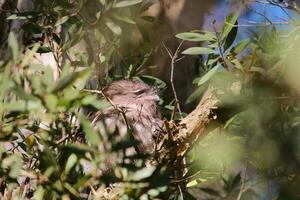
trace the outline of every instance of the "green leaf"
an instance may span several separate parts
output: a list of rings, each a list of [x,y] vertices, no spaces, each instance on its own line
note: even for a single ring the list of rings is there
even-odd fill
[[[208,66],[211,66],[209,65],[215,66],[218,61],[219,61],[220,57],[218,56],[215,58],[210,58],[207,63]]]
[[[52,93],[58,93],[56,92],[61,91],[75,83],[78,79],[83,77],[88,73],[90,73],[90,70],[88,69],[77,72],[75,72],[70,75],[63,77],[57,82],[52,91]]]
[[[26,17],[24,16],[18,16],[17,14],[14,14],[10,15],[8,18],[7,16],[7,20],[17,20],[17,19],[21,20],[22,19],[26,19]]]
[[[81,176],[78,180],[73,186],[75,189],[78,189],[82,187],[90,180],[90,176],[88,175],[84,175],[86,176]]]
[[[238,23],[237,19],[239,15],[239,13],[237,12],[231,14],[226,17],[225,24],[222,30],[221,40],[225,51],[232,45],[236,38],[238,29]]]
[[[245,38],[247,39],[244,39],[240,41],[239,42],[239,43],[232,48],[231,52],[232,52],[237,55],[243,51],[248,45],[250,43],[250,39],[249,38]]]
[[[55,26],[59,26],[63,24],[67,21],[69,20],[69,16],[65,16],[57,20],[56,24],[55,25]]]
[[[256,67],[252,66],[250,69],[251,72],[257,72],[264,76],[266,76],[267,72],[266,74],[266,70],[260,67]]]
[[[32,199],[35,200],[43,200],[44,198],[45,192],[44,188],[40,185],[39,187],[38,185],[36,192],[35,190],[34,195]]]
[[[47,94],[49,95],[46,95],[44,99],[46,103],[47,107],[47,109],[48,107],[50,111],[55,111],[56,107],[57,109],[58,100],[56,96],[52,94]]]
[[[11,49],[11,51],[14,63],[15,61],[16,63],[19,55],[20,50],[19,47],[19,46],[16,35],[12,32],[10,32],[8,38],[8,44]]]
[[[80,122],[82,126],[84,133],[88,142],[93,146],[97,147],[101,141],[99,134],[95,131],[88,120],[85,116],[81,116],[80,118]]]
[[[37,51],[37,53],[47,53],[52,52],[52,48],[50,47],[44,46],[40,46]]]
[[[121,15],[119,14],[117,15],[112,16],[116,19],[129,24],[135,24],[137,23],[130,18],[125,15]]]
[[[69,183],[65,182],[64,184],[64,188],[66,189],[77,198],[79,198],[80,195],[79,194],[76,189],[72,187]]]
[[[183,40],[190,41],[198,42],[203,41],[212,41],[216,40],[216,36],[211,33],[207,32],[209,33],[203,33],[205,34],[201,33],[189,32],[185,32],[183,33],[177,34],[176,37]]]
[[[117,3],[116,3],[114,7],[117,8],[125,7],[134,5],[138,4],[142,2],[142,0],[123,0],[125,1],[121,1]]]
[[[92,106],[98,110],[101,110],[107,108],[112,105],[107,101],[105,100],[99,100],[98,101],[97,96],[93,95],[89,95],[85,97],[84,97],[81,102],[83,106],[84,104],[85,106],[89,105]]]
[[[106,5],[106,0],[99,0],[102,5]]]
[[[235,59],[230,62],[232,62],[234,67],[240,70],[243,70],[243,66],[238,59]]]
[[[20,99],[25,100],[37,100],[37,98],[31,94],[26,92],[25,92],[23,88],[19,86],[18,86],[14,88],[13,91]]]
[[[15,101],[4,104],[3,108],[8,111],[14,112],[13,111],[19,112],[17,111],[22,112],[32,110],[34,110],[40,108],[41,105],[40,105],[39,101],[22,101],[18,100],[20,101]]]
[[[206,88],[204,87],[199,87],[195,90],[197,91],[195,91],[190,95],[186,101],[186,104],[188,104],[198,99],[204,92]]]
[[[12,14],[11,16],[7,17],[7,20],[14,20],[19,19],[17,20],[28,19],[32,19],[34,17],[39,17],[37,16],[41,14],[41,12],[33,11],[26,11],[24,12],[20,12],[16,14]]]
[[[67,174],[68,174],[70,170],[74,167],[78,160],[77,156],[76,156],[74,153],[70,155],[66,163],[65,170]]]
[[[203,47],[192,47],[190,48],[189,48],[182,52],[182,54],[193,55],[211,54],[213,54],[217,52],[209,48]]]
[[[20,172],[21,169],[23,165],[23,161],[21,157],[19,155],[15,154],[12,155],[2,160],[1,165],[2,168],[7,168],[9,169],[9,173],[8,175],[12,178],[17,178],[19,176]]]
[[[122,29],[117,25],[113,22],[111,21],[107,21],[109,22],[106,22],[107,27],[115,34],[117,35],[121,35],[122,31]]]
[[[4,66],[1,67],[4,67],[4,73],[3,71],[0,77],[0,102],[3,102],[3,100],[5,97],[5,93],[8,88],[10,80],[10,71],[11,67],[10,63],[8,63]]]
[[[238,114],[235,115],[228,120],[227,121],[224,126],[224,129],[228,129],[228,128],[232,123],[233,122],[237,119],[239,119],[237,118],[241,116]]]
[[[235,29],[236,24],[239,14],[239,12],[234,12],[236,13],[232,13],[226,17],[224,26],[223,26],[221,38],[222,42],[225,39],[232,30],[234,27]]]
[[[146,83],[149,85],[155,86],[159,88],[159,89],[163,89],[166,88],[167,84],[163,81],[160,79],[159,78],[147,75],[143,75],[138,77],[133,77],[133,79],[136,79]]]
[[[198,83],[198,86],[202,85],[211,79],[217,71],[220,66],[221,65],[218,65],[213,68],[202,77],[200,79]]]
[[[152,166],[149,166],[135,172],[132,178],[132,180],[139,181],[145,178],[150,177],[153,173],[155,171],[156,167]]]
[[[30,23],[25,23],[22,27],[23,30],[28,33],[38,34],[42,32],[43,30],[43,28],[38,25],[34,23],[28,22]]]
[[[94,149],[87,145],[83,144],[78,144],[72,143],[74,144],[69,144],[63,147],[63,149],[68,150],[69,150],[74,153],[76,153],[76,155],[79,154],[84,154],[88,152],[90,153],[94,153]]]

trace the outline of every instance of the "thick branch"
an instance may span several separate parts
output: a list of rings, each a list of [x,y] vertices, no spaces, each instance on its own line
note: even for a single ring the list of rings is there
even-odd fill
[[[159,151],[157,157],[156,155],[156,160],[174,160],[181,158],[188,152],[195,142],[205,135],[207,125],[216,118],[213,114],[213,110],[217,109],[217,105],[219,102],[218,98],[215,95],[216,90],[211,88],[206,91],[198,105],[194,111],[189,114],[177,125],[175,131],[173,128],[172,134],[173,136],[171,141],[169,137],[164,143]]]

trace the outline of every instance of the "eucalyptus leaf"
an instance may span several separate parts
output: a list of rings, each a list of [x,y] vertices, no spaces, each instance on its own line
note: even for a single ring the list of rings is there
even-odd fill
[[[199,87],[190,95],[186,101],[186,104],[188,104],[195,101],[196,100],[200,98],[200,97],[204,92],[206,88],[205,87],[201,87],[201,86]]]
[[[11,50],[14,63],[15,61],[16,63],[19,55],[20,50],[17,38],[15,34],[16,33],[10,32],[8,38],[8,44]]]
[[[74,154],[71,154],[67,160],[65,168],[66,173],[68,174],[70,170],[74,167],[78,160],[77,156],[75,155],[77,154],[72,153]]]
[[[114,6],[115,8],[119,8],[131,6],[138,4],[142,2],[142,0],[125,0],[121,1],[115,4]]]
[[[245,39],[244,39],[240,41],[232,48],[231,52],[232,52],[237,55],[242,52],[242,51],[246,49],[250,42],[250,40],[251,39],[247,38]]]
[[[96,146],[96,147],[100,144],[101,140],[99,135],[93,128],[91,124],[86,117],[82,116],[80,118],[80,122],[82,126],[83,130],[87,140],[92,146]]]
[[[182,54],[193,55],[211,54],[215,54],[217,52],[214,50],[209,48],[203,47],[192,47],[190,48],[189,48],[183,51]]]
[[[110,21],[106,22],[107,27],[115,34],[117,35],[121,35],[122,31],[123,30],[119,27],[121,26],[116,25],[113,21]]]
[[[132,180],[140,180],[151,176],[152,175],[156,168],[154,166],[151,166],[147,167],[135,172],[132,178]]]
[[[52,93],[56,93],[65,89],[65,88],[70,86],[74,84],[77,80],[86,76],[86,74],[88,74],[90,73],[90,69],[86,69],[79,72],[75,72],[67,76],[60,78],[56,84],[54,86],[52,90]]]
[[[203,33],[188,32],[184,32],[186,33],[181,33],[176,35],[177,38],[188,41],[200,42],[201,41],[212,41],[216,40],[216,36],[211,33],[207,33],[201,34]]]
[[[236,25],[237,20],[239,15],[239,12],[234,12],[236,13],[232,13],[227,16],[225,20],[225,23],[222,30],[221,39],[222,41],[225,40],[225,39]]]
[[[198,86],[202,85],[208,81],[214,76],[218,69],[219,69],[220,65],[218,65],[214,67],[208,72],[203,76],[201,77],[198,83]]]

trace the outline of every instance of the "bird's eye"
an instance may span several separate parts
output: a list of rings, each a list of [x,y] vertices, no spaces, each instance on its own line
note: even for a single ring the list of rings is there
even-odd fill
[[[143,94],[145,91],[145,89],[141,89],[133,91],[134,94],[138,96],[139,95]]]

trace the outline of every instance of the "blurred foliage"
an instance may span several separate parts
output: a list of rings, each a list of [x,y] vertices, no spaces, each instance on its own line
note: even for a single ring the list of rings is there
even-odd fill
[[[219,32],[215,27],[213,32],[196,31],[178,34],[178,38],[189,41],[203,41],[206,47],[192,47],[183,51],[184,54],[193,55],[202,55],[203,62],[200,67],[204,74],[194,80],[199,87],[190,97],[187,102],[194,101],[202,95],[208,85],[218,89],[217,95],[221,101],[219,110],[215,112],[217,123],[207,137],[200,141],[187,158],[190,164],[186,177],[190,181],[187,185],[190,191],[197,197],[201,196],[201,199],[299,199],[299,153],[299,77],[299,22],[291,23],[283,28],[278,28],[273,25],[266,25],[252,33],[252,37],[236,41],[239,25],[237,19],[239,13],[231,13],[226,19],[223,27]]]
[[[183,172],[183,177],[179,180],[174,172],[162,164],[150,167],[147,163],[148,155],[140,153],[125,157],[125,150],[137,146],[138,141],[133,141],[129,135],[121,141],[117,140],[116,133],[110,133],[100,120],[94,128],[83,110],[101,110],[107,106],[107,102],[98,99],[96,95],[83,89],[89,86],[96,76],[96,87],[100,88],[109,81],[124,78],[135,78],[164,89],[167,85],[157,78],[140,74],[144,67],[152,47],[146,31],[146,20],[154,21],[142,13],[153,3],[152,1],[130,0],[110,1],[106,0],[76,1],[59,0],[55,1],[35,0],[31,11],[21,11],[12,5],[4,23],[22,22],[20,34],[12,30],[1,37],[1,48],[0,76],[0,199],[182,199],[299,199],[300,195],[298,188],[300,180],[299,168],[300,142],[299,127],[300,123],[299,106],[300,71],[298,66],[299,60],[299,24],[295,21],[285,28],[278,29],[275,25],[258,30],[250,37],[236,42],[239,26],[237,12],[228,15],[223,26],[219,31],[213,22],[214,31],[194,31],[177,34],[177,38],[199,44],[184,50],[182,54],[201,57],[200,69],[203,74],[193,81],[199,88],[189,97],[188,102],[198,100],[207,87],[218,88],[216,94],[221,101],[220,108],[213,114],[217,122],[207,131],[208,135],[189,152],[185,159],[186,167],[178,170]],[[36,61],[36,56],[51,54],[55,59],[59,73],[57,81],[52,68]],[[144,44],[137,52],[131,51],[138,41]],[[87,46],[85,51],[76,50],[76,46],[83,43]],[[173,105],[167,105],[166,117]]]

